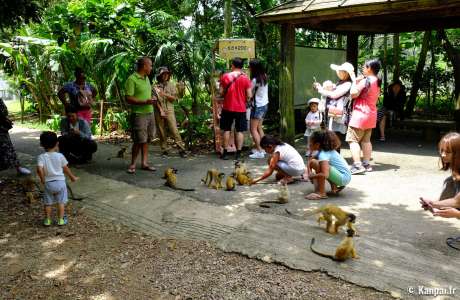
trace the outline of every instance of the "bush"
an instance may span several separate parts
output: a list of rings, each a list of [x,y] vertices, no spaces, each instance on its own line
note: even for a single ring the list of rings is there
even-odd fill
[[[56,114],[55,114],[49,119],[47,119],[46,124],[49,128],[51,130],[55,132],[59,131],[60,129],[61,116]]]

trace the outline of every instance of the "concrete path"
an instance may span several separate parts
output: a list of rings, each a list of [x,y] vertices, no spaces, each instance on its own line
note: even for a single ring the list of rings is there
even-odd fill
[[[331,275],[359,285],[389,292],[396,296],[411,298],[408,289],[413,286],[418,293],[418,286],[449,288],[460,288],[460,265],[457,251],[446,247],[445,238],[458,234],[460,224],[458,220],[436,219],[419,208],[418,196],[437,198],[441,190],[443,181],[448,174],[438,170],[438,162],[435,145],[420,144],[414,139],[404,139],[403,142],[375,145],[374,160],[375,172],[354,176],[350,184],[339,197],[330,198],[321,202],[304,200],[303,196],[313,190],[313,185],[305,183],[297,183],[289,186],[291,198],[287,205],[274,205],[269,209],[259,208],[257,202],[276,199],[279,187],[275,184],[264,184],[248,187],[241,187],[235,192],[209,190],[199,183],[208,168],[216,167],[229,174],[233,167],[231,161],[222,161],[211,155],[205,155],[182,159],[176,156],[161,159],[155,146],[150,160],[160,171],[153,173],[138,170],[134,176],[124,172],[129,162],[119,159],[106,160],[117,153],[119,147],[101,144],[93,163],[74,170],[82,180],[71,185],[76,193],[87,197],[81,204],[82,208],[98,216],[110,218],[157,236],[206,240],[214,242],[221,249],[307,271],[321,270]],[[318,227],[314,217],[302,221],[285,213],[285,208],[300,213],[304,210],[315,208],[326,203],[334,203],[357,215],[357,226],[360,236],[355,239],[360,259],[339,263],[312,254],[308,247],[312,236],[317,239],[317,248],[332,253],[337,245],[344,236],[343,232],[336,236],[325,234],[324,230]],[[41,152],[37,138],[38,132],[15,127],[12,138],[23,161],[34,166],[35,156]],[[168,165],[179,169],[179,183],[180,187],[197,188],[195,192],[183,192],[173,191],[163,186],[162,173]],[[264,168],[264,160],[246,162],[253,173],[260,174]],[[350,157],[349,151],[345,148],[342,153],[346,159]]]

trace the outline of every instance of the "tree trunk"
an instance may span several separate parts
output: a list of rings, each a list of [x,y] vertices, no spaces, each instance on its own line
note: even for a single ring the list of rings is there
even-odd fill
[[[280,123],[280,130],[281,138],[288,143],[293,143],[295,136],[294,100],[294,75],[295,53],[295,27],[291,24],[281,24],[281,53],[279,83],[279,99]]]
[[[431,73],[433,77],[432,85],[431,85],[433,89],[432,90],[432,99],[431,103],[434,104],[436,101],[437,86],[436,61],[436,56],[435,49],[436,41],[434,37],[432,35],[431,38],[431,50],[430,48],[431,56]]]
[[[448,38],[444,30],[439,30],[438,33],[439,40],[442,40],[443,46],[450,60],[453,67],[454,76],[455,82],[454,96],[455,106],[454,117],[457,124],[457,131],[460,131],[460,50],[453,47]]]
[[[424,34],[423,41],[418,63],[412,81],[412,86],[408,102],[406,106],[405,115],[409,118],[413,112],[415,105],[418,91],[420,87],[420,81],[421,81],[426,60],[431,32],[427,30]]]
[[[225,0],[224,13],[224,37],[226,38],[230,38],[232,35],[232,1],[230,0]]]
[[[393,36],[393,63],[394,67],[393,76],[393,82],[400,79],[400,44],[399,33],[395,33]]]

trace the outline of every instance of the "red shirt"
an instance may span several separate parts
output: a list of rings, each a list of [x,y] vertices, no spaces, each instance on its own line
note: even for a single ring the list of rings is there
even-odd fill
[[[224,90],[240,73],[242,73],[231,85],[228,89],[224,97],[223,110],[235,112],[246,112],[246,106],[247,100],[246,91],[252,87],[251,82],[247,75],[241,72],[236,71],[224,74],[221,78],[220,83]]]

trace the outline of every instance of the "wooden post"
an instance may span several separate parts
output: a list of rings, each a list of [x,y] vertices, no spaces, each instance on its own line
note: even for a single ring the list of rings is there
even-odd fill
[[[393,78],[393,82],[400,79],[400,44],[399,33],[395,33],[393,36],[393,63],[394,67]]]
[[[388,83],[388,70],[387,65],[388,65],[387,61],[388,49],[388,35],[386,34],[384,34],[384,46],[383,65],[383,91],[386,91]]]
[[[359,35],[355,33],[348,33],[347,36],[347,43],[346,56],[347,62],[351,63],[354,67],[357,74],[358,48],[358,39]]]
[[[224,37],[226,38],[230,38],[232,35],[232,0],[225,0],[224,7]]]
[[[100,106],[99,123],[100,134],[99,134],[101,138],[103,135],[103,114],[104,102],[104,98],[106,97],[101,97]]]
[[[291,24],[281,24],[281,57],[280,64],[279,89],[280,120],[280,133],[283,140],[289,143],[293,143],[295,135],[294,102],[294,75],[295,53],[295,26]]]

